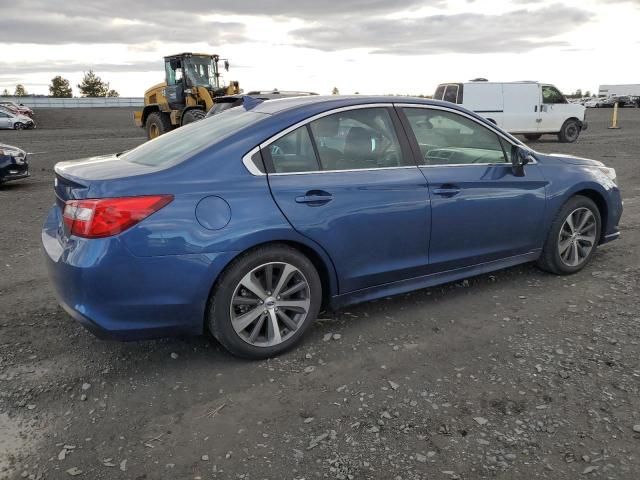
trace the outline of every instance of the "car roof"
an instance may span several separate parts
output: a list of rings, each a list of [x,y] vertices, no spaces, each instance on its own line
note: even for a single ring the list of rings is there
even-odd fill
[[[452,103],[415,97],[393,96],[369,96],[365,95],[339,96],[334,95],[318,96],[306,96],[282,98],[274,99],[260,104],[252,109],[256,112],[270,114],[278,114],[289,110],[300,109],[307,107],[326,105],[327,109],[337,108],[355,105],[368,104],[372,103],[376,104],[383,103],[406,103],[441,106],[463,110],[463,109]]]

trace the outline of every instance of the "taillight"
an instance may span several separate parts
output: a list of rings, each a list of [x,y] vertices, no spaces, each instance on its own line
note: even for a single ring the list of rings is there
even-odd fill
[[[64,222],[72,235],[88,238],[102,238],[118,234],[128,229],[162,208],[173,200],[173,195],[154,195],[150,196],[74,200],[66,201],[63,216]]]

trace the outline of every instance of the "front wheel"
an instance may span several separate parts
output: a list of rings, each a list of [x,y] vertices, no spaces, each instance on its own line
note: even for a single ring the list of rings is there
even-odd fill
[[[601,215],[595,203],[587,197],[576,195],[568,200],[559,211],[548,233],[541,257],[538,261],[538,266],[544,270],[561,275],[571,274],[579,271],[587,265],[596,250],[600,238],[601,228]]]
[[[20,122],[16,122],[14,125],[14,129],[17,130],[21,130],[25,129],[25,124],[24,124]]]
[[[249,359],[263,359],[282,353],[298,342],[319,312],[322,296],[322,288],[319,276],[312,262],[298,251],[286,245],[272,245],[253,250],[235,260],[230,264],[217,282],[209,302],[208,327],[213,336],[232,354]]]
[[[571,143],[575,142],[578,138],[580,133],[581,128],[579,122],[573,119],[568,119],[570,120],[565,121],[558,135],[559,141],[563,143]]]
[[[159,112],[152,112],[147,117],[145,125],[148,139],[151,140],[158,137],[163,134],[166,133],[172,129],[171,119],[167,113]]]
[[[198,121],[205,118],[206,114],[204,111],[197,109],[191,109],[186,112],[183,117],[182,121],[182,125],[184,125]]]

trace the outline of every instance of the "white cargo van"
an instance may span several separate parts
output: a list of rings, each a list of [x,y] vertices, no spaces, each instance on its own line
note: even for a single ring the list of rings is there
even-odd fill
[[[439,84],[433,98],[459,104],[486,118],[512,134],[523,134],[528,140],[537,140],[544,134],[556,134],[561,142],[575,142],[581,131],[587,128],[585,117],[586,108],[582,105],[569,103],[562,93],[553,85],[529,81],[517,82],[490,82],[482,80],[462,83],[453,83]]]

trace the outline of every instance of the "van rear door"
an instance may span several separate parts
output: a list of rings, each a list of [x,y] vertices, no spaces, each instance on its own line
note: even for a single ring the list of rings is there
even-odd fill
[[[510,133],[531,133],[538,132],[541,115],[540,109],[541,103],[541,97],[540,86],[536,83],[505,83],[503,86],[504,108],[503,121],[503,128]]]

